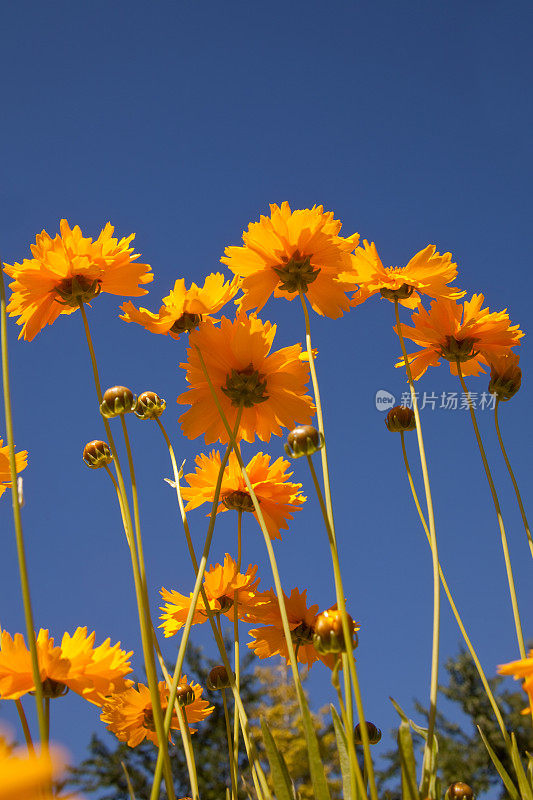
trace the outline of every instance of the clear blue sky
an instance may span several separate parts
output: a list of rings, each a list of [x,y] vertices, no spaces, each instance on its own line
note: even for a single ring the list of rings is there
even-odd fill
[[[531,319],[531,68],[532,4],[525,2],[314,2],[153,2],[34,3],[22,1],[1,8],[1,259],[9,263],[29,255],[29,245],[43,228],[53,235],[62,216],[94,237],[109,219],[121,236],[136,231],[136,246],[156,274],[144,304],[155,310],[178,276],[197,281],[218,268],[225,245],[239,244],[242,230],[274,201],[304,208],[320,202],[344,221],[343,232],[375,240],[385,263],[401,265],[428,243],[452,252],[460,268],[458,284],[469,292],[482,291],[491,310],[504,309],[528,332]],[[398,351],[390,304],[375,298],[337,322],[314,316],[313,327],[326,419],[337,524],[350,611],[362,623],[358,661],[367,717],[386,731],[397,722],[388,695],[409,709],[413,697],[428,698],[432,614],[430,554],[408,493],[398,439],[387,432],[373,399],[378,388],[400,396],[407,386],[394,364]],[[58,637],[82,624],[140,653],[133,587],[119,517],[105,475],[87,470],[80,458],[84,442],[103,435],[79,313],[59,320],[30,343],[18,342],[14,323],[10,339],[17,448],[30,450],[24,517],[37,626],[49,627]],[[518,656],[497,523],[466,411],[425,410],[423,421],[435,502],[442,564],[487,671]],[[104,384],[156,390],[168,400],[167,422],[179,456],[191,463],[203,444],[181,438],[175,397],[185,388],[181,362],[186,346],[118,320],[119,299],[103,294],[89,313]],[[131,423],[139,476],[143,484],[142,515],[153,609],[162,585],[188,591],[192,580],[172,492],[162,479],[171,473],[167,455],[153,425]],[[309,486],[310,502],[276,549],[286,589],[308,587],[309,598],[327,608],[334,598],[325,537]],[[507,524],[526,636],[533,639],[531,561],[511,487],[497,447],[490,412],[479,416]],[[501,412],[504,435],[529,507],[531,464],[530,382],[531,354],[527,337],[522,348],[523,389]],[[0,623],[11,632],[24,630],[9,502],[1,504]],[[94,709],[72,695],[53,704],[53,733],[79,759],[93,730],[105,731]],[[261,316],[279,322],[279,345],[302,341],[303,328],[296,304],[270,300]],[[244,560],[259,562],[265,589],[272,585],[258,528],[247,519]],[[228,514],[219,520],[212,553],[215,561],[234,548],[234,519]],[[446,365],[425,375],[419,389],[441,393],[459,389]],[[442,662],[457,651],[460,636],[443,597]],[[331,698],[327,670],[316,665],[311,681],[318,706]],[[191,517],[197,543],[203,541],[205,521],[201,510]],[[304,463],[294,463],[296,479],[308,481]],[[471,379],[473,391],[486,390],[486,378]],[[269,452],[280,455],[283,441],[273,438]],[[16,721],[7,702],[0,717]],[[177,639],[164,645],[172,659]]]

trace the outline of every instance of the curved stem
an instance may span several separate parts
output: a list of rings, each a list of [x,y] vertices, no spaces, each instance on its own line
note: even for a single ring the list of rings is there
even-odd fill
[[[505,742],[510,746],[510,740],[499,708],[476,652],[467,633],[449,588],[442,569],[439,564],[439,573],[441,582],[449,602],[451,608],[467,647],[477,669],[482,683],[496,718]],[[417,510],[429,544],[431,547],[431,540],[429,531],[418,497],[411,472],[405,444],[404,432],[400,431],[401,437],[402,450],[408,479],[414,502]]]
[[[437,706],[439,655],[440,621],[440,586],[439,563],[434,512],[421,423],[410,363],[407,353],[400,320],[398,298],[394,302],[395,308],[396,330],[399,339],[409,384],[416,425],[417,438],[425,492],[430,536],[433,572],[433,618],[432,659],[430,685],[430,706],[428,720],[428,733],[424,751],[422,780],[420,786],[421,797],[426,797],[429,791],[431,765],[434,761],[433,745]]]
[[[16,699],[15,703],[21,724],[23,731],[29,755],[34,755],[35,753],[34,747],[30,731],[25,712],[20,699]]]
[[[43,748],[47,749],[46,724],[45,713],[43,703],[43,691],[39,665],[28,573],[19,498],[17,487],[17,476],[10,388],[8,350],[7,337],[7,314],[4,276],[0,261],[0,300],[2,364],[2,374],[6,432],[6,437],[8,448],[11,484],[11,493],[18,563],[26,630],[30,655],[40,738]]]
[[[499,424],[498,411],[500,399],[498,398],[495,405],[495,413],[494,417],[495,421],[495,425],[500,446],[508,471],[512,481],[520,510],[532,557],[533,555],[533,541],[528,521],[523,504],[521,496],[515,476],[510,464],[510,462],[506,450],[504,446]]]
[[[498,498],[496,490],[486,455],[482,441],[471,398],[462,373],[460,362],[456,361],[457,365],[458,375],[464,392],[467,398],[471,418],[474,429],[477,442],[479,448],[490,489],[498,521],[500,531],[509,588],[518,643],[520,654],[522,659],[526,659],[526,653],[519,612],[516,591],[505,529]]]

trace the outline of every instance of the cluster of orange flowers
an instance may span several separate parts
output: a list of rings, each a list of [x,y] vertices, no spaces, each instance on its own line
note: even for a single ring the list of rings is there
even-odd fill
[[[247,227],[241,246],[228,246],[221,261],[234,273],[230,281],[219,272],[208,275],[202,287],[178,279],[157,313],[123,302],[121,319],[175,339],[190,333],[186,361],[180,364],[189,388],[177,398],[178,404],[190,407],[179,417],[183,433],[191,440],[203,435],[206,443],[228,443],[231,435],[221,417],[220,406],[236,440],[269,442],[271,436],[311,421],[316,409],[307,388],[311,366],[299,344],[272,350],[277,326],[256,316],[271,297],[307,301],[318,314],[337,319],[375,294],[414,311],[411,326],[400,324],[401,332],[422,348],[408,357],[415,380],[444,357],[455,375],[459,364],[464,375],[477,375],[488,366],[492,371],[491,382],[519,382],[518,356],[512,351],[524,335],[504,311],[490,312],[481,293],[462,303],[465,293],[452,285],[458,273],[450,253],[440,254],[432,244],[420,251],[403,267],[384,267],[374,243],[359,245],[359,235],[340,236],[341,222],[320,206],[292,211],[286,201]],[[5,267],[12,292],[8,310],[22,328],[20,336],[29,341],[61,314],[71,314],[103,292],[125,296],[142,296],[153,277],[149,265],[139,263],[131,245],[134,235],[117,240],[109,223],[94,242],[62,219],[59,233],[53,240],[44,230],[31,248],[33,258]],[[149,692],[141,683],[136,688],[123,677],[130,672],[128,654],[107,642],[93,650],[94,636],[86,638],[86,629],[78,629],[72,638],[66,634],[59,648],[44,630],[37,639],[43,683],[59,694],[65,686],[103,707],[102,718],[120,738],[133,746],[146,737],[156,741]],[[288,659],[278,602],[273,591],[259,592],[256,566],[243,573],[228,553],[224,562],[206,571],[203,587],[211,611],[254,624],[250,646],[261,659],[277,654]],[[301,484],[290,482],[289,461],[258,452],[246,467],[271,539],[279,538],[305,500]],[[319,659],[332,666],[332,657],[319,653],[313,645],[318,606],[307,607],[306,593],[295,588],[285,600],[298,660],[310,666]],[[21,636],[3,633],[0,657],[0,697],[13,698],[33,689],[29,656]],[[188,511],[213,501],[222,456],[215,450],[197,456],[195,472],[188,474],[182,493]],[[223,474],[218,513],[231,509],[256,514],[236,456],[232,452]],[[170,637],[183,627],[192,597],[163,589],[163,632]],[[194,685],[194,702],[184,707],[189,723],[203,719],[212,710]],[[0,495],[11,482],[5,448],[0,448]],[[213,317],[232,299],[238,308],[234,318]],[[196,625],[208,619],[204,600],[199,598],[193,620]],[[26,467],[26,453],[17,454],[17,472]],[[161,683],[161,701],[164,706],[169,694]],[[428,310],[422,303],[425,296],[434,299]]]

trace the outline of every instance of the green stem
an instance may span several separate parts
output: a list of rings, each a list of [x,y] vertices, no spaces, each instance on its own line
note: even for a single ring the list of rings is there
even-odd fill
[[[439,573],[441,582],[458,625],[471,656],[474,662],[486,693],[500,728],[503,737],[507,745],[510,747],[510,741],[501,713],[475,650],[467,633],[440,565],[439,566]],[[421,507],[412,476],[409,462],[405,445],[404,431],[400,431],[404,462],[411,491],[417,510],[429,544],[431,547],[431,540],[429,530]]]
[[[509,474],[511,478],[517,499],[530,549],[531,554],[533,557],[533,541],[528,521],[517,482],[508,457],[506,450],[504,446],[499,424],[498,411],[500,401],[498,397],[495,406],[495,425],[500,446]]]
[[[235,684],[238,693],[240,690],[240,647],[238,619],[238,593],[236,590],[234,599],[233,618],[234,644],[234,662]],[[234,711],[233,753],[234,762],[237,774],[238,772],[239,742],[239,719],[236,707]],[[238,513],[237,536],[237,572],[240,572],[242,559],[242,516],[243,512],[239,509]]]
[[[43,693],[36,642],[34,620],[31,601],[27,564],[17,483],[17,477],[10,388],[7,334],[7,316],[5,287],[3,271],[0,265],[0,306],[1,326],[2,372],[6,430],[6,436],[8,447],[11,484],[11,492],[19,572],[27,637],[31,660],[36,706],[40,737],[43,748],[47,749],[46,722],[43,704]]]
[[[358,797],[357,786],[361,798],[367,798],[367,792],[366,783],[363,779],[355,750],[353,720],[350,721],[343,699],[338,674],[342,660],[340,654],[332,671],[331,682],[336,691],[346,736],[350,763],[350,779],[351,795],[354,800]]]
[[[44,702],[45,713],[46,729],[46,740],[47,744],[49,743],[50,733],[50,698],[46,695]]]
[[[30,755],[34,755],[35,753],[34,747],[30,731],[25,712],[20,699],[16,699],[15,703],[21,724],[23,731],[28,751]]]
[[[228,751],[229,765],[231,782],[232,796],[233,800],[237,800],[237,773],[235,764],[231,728],[226,693],[226,689],[222,689],[222,694],[226,732]],[[217,616],[217,627],[220,638],[223,639],[221,624],[220,613]]]
[[[164,763],[165,783],[169,800],[175,800],[175,796],[172,773],[168,753],[168,741],[160,736],[158,725],[162,718],[162,714],[155,670],[153,648],[152,625],[148,626],[145,615],[144,589],[140,574],[138,558],[133,539],[133,527],[130,509],[118,453],[111,431],[109,421],[106,417],[102,417],[117,476],[119,492],[119,503],[125,526],[125,531],[130,551],[141,635],[146,672],[152,700],[154,719],[159,741],[159,753]],[[79,302],[93,371],[94,382],[99,403],[102,403],[102,393],[95,353],[87,317],[83,303]]]
[[[140,594],[140,607],[139,612],[143,619],[144,638],[143,645],[147,678],[150,691],[155,727],[159,744],[159,748],[163,758],[163,768],[169,800],[174,800],[173,778],[168,749],[168,731],[165,727],[158,685],[157,673],[154,654],[154,635],[148,596],[146,573],[141,532],[137,486],[131,447],[124,414],[120,415],[129,466],[134,514],[134,519],[136,542],[136,563],[135,567],[139,574]],[[172,714],[172,708],[169,701],[169,706]]]
[[[440,621],[440,585],[439,562],[434,512],[421,423],[410,363],[407,353],[399,315],[399,301],[395,299],[395,311],[396,327],[405,364],[411,395],[413,409],[415,417],[418,446],[424,485],[430,534],[433,574],[433,620],[432,657],[430,687],[430,706],[428,720],[428,732],[424,751],[422,779],[420,786],[421,797],[427,797],[429,789],[431,765],[434,761],[433,745],[437,706],[439,655]]]
[[[460,362],[456,361],[457,365],[458,375],[464,392],[468,400],[469,410],[477,441],[491,493],[497,517],[500,531],[509,588],[518,643],[520,654],[522,659],[526,659],[526,653],[518,606],[516,591],[508,546],[506,534],[498,498],[496,490],[486,455],[482,441],[471,398],[462,373]]]

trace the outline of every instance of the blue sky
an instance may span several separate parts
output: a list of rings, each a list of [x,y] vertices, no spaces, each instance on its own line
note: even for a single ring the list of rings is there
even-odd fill
[[[143,305],[155,310],[178,276],[197,281],[218,268],[225,245],[239,244],[242,231],[274,202],[289,201],[294,209],[321,203],[343,221],[343,233],[375,240],[385,264],[401,265],[429,243],[452,253],[459,266],[458,284],[469,293],[482,291],[491,310],[506,309],[527,334],[530,320],[531,132],[533,117],[530,99],[532,6],[524,2],[283,2],[108,2],[39,4],[21,1],[0,11],[2,31],[1,259],[11,264],[29,255],[29,245],[43,228],[54,235],[63,216],[95,237],[109,219],[121,237],[135,231],[137,248],[156,274]],[[380,388],[400,397],[407,385],[394,364],[398,351],[391,304],[375,298],[337,322],[314,316],[312,321],[325,414],[337,526],[350,611],[362,623],[358,660],[367,716],[386,732],[396,721],[388,695],[409,709],[413,697],[427,698],[431,639],[431,559],[408,492],[398,439],[387,432],[373,399]],[[17,448],[31,451],[26,473],[24,521],[36,622],[59,636],[81,624],[140,653],[133,588],[119,517],[105,475],[87,470],[80,458],[84,442],[103,435],[79,313],[59,320],[30,343],[18,342],[16,325],[9,330]],[[518,656],[496,519],[467,412],[425,408],[423,418],[442,563],[487,672]],[[169,402],[165,420],[179,456],[190,465],[204,444],[181,437],[175,398],[184,388],[185,341],[156,337],[118,319],[119,298],[101,295],[89,314],[104,384],[156,390]],[[162,479],[170,474],[169,461],[154,425],[130,423],[142,492],[142,519],[154,611],[160,585],[188,591],[192,580],[172,492]],[[276,550],[286,590],[298,585],[322,608],[334,602],[327,546],[304,464],[294,463],[295,479],[303,481],[310,500]],[[479,415],[507,526],[526,638],[533,638],[531,561],[512,489],[496,443],[490,411]],[[527,337],[522,348],[523,389],[500,414],[504,436],[528,505],[532,433],[528,422],[531,358]],[[0,511],[4,547],[0,567],[0,623],[11,632],[24,630],[9,504],[4,496]],[[80,759],[92,730],[104,731],[94,710],[73,695],[53,707],[53,733]],[[261,316],[278,322],[277,346],[303,340],[303,324],[296,305],[271,300]],[[265,589],[272,584],[258,528],[247,519],[244,561],[259,563]],[[418,389],[438,394],[460,390],[446,365],[425,375]],[[443,598],[441,662],[456,652],[461,637]],[[214,561],[235,548],[234,518],[219,519],[212,552]],[[310,681],[318,705],[330,700],[328,672],[317,665]],[[190,517],[198,544],[204,539],[205,520],[201,510]],[[486,391],[487,379],[471,379],[472,391]],[[274,438],[267,449],[277,458],[282,441]],[[4,703],[0,717],[16,722],[8,703]],[[164,645],[170,659],[177,650],[173,639]],[[417,461],[415,441],[409,441],[413,468]]]

